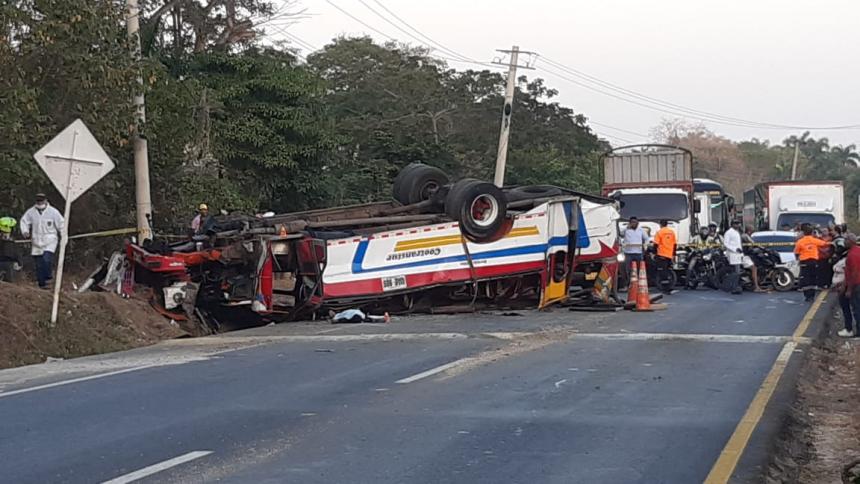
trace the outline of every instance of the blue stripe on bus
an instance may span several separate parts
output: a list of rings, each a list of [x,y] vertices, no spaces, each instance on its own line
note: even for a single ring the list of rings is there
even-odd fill
[[[357,274],[371,272],[386,271],[439,264],[466,261],[466,254],[405,263],[374,268],[363,268],[363,263],[369,244],[369,239],[363,239],[359,244],[352,263],[352,273]],[[560,236],[551,238],[548,244],[541,244],[480,252],[471,254],[473,260],[497,258],[527,254],[544,253],[551,247],[560,246],[568,247],[568,236]]]

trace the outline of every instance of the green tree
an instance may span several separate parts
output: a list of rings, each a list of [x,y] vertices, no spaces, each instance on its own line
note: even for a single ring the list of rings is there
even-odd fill
[[[104,222],[107,212],[122,221],[133,213],[133,196],[116,188],[127,184],[131,175],[129,159],[128,137],[132,114],[130,102],[135,70],[130,59],[123,22],[122,6],[109,0],[18,0],[0,4],[0,97],[0,179],[16,181],[5,186],[0,193],[0,206],[15,213],[29,204],[34,191],[51,192],[49,183],[32,159],[32,153],[73,120],[81,117],[117,164],[117,169],[100,184],[101,189],[89,192],[77,204],[78,211],[93,216],[73,218],[72,225],[84,229],[92,228]],[[62,203],[59,194],[53,194],[53,202]]]

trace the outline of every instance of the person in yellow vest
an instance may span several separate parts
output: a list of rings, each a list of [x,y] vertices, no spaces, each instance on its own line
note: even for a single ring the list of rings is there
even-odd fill
[[[659,288],[665,294],[670,294],[672,291],[670,275],[677,242],[675,231],[668,226],[668,220],[660,220],[660,228],[653,238],[656,249],[655,263]]]
[[[23,262],[22,252],[14,240],[12,235],[14,229],[17,225],[17,220],[9,216],[0,218],[0,281],[14,282],[17,272],[21,270]]]

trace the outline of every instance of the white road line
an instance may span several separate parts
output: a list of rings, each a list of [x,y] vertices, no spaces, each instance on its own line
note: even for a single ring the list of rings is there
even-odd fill
[[[118,477],[104,482],[101,484],[127,484],[176,466],[195,460],[213,453],[213,451],[193,451],[168,460],[163,461],[158,463]]]
[[[140,366],[82,377],[50,383],[42,385],[4,392],[0,392],[0,398],[51,388],[112,376],[141,370],[155,367],[160,365],[153,364]]]
[[[471,361],[474,358],[468,357],[451,362],[402,379],[395,381],[399,384],[408,384],[437,374]]]
[[[808,342],[810,338],[802,338],[798,339],[791,336],[759,335],[702,334],[678,333],[575,333],[570,336],[570,340],[616,340],[639,341],[704,341],[726,343],[784,343],[790,341],[795,341],[803,343]]]
[[[254,341],[259,343],[308,342],[362,342],[428,340],[462,340],[476,338],[488,338],[508,341],[545,334],[541,331],[520,332],[442,333],[381,333],[347,334],[286,335],[251,337],[218,337],[217,342],[243,342],[248,343]],[[650,333],[636,332],[600,333],[594,332],[590,333],[571,331],[567,333],[571,339],[608,340],[624,340],[647,341],[651,340],[704,341],[735,343],[784,343],[795,339],[791,336],[763,335],[702,334],[682,333]],[[802,343],[808,342],[808,338],[802,338],[798,341]]]

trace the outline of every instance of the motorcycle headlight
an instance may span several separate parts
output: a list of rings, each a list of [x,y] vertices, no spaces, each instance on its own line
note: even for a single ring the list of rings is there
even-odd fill
[[[616,257],[617,261],[620,262],[624,262],[626,259],[626,257],[624,253],[618,253]]]
[[[710,253],[707,253],[703,255],[703,260],[706,261],[710,261],[712,256]]]

